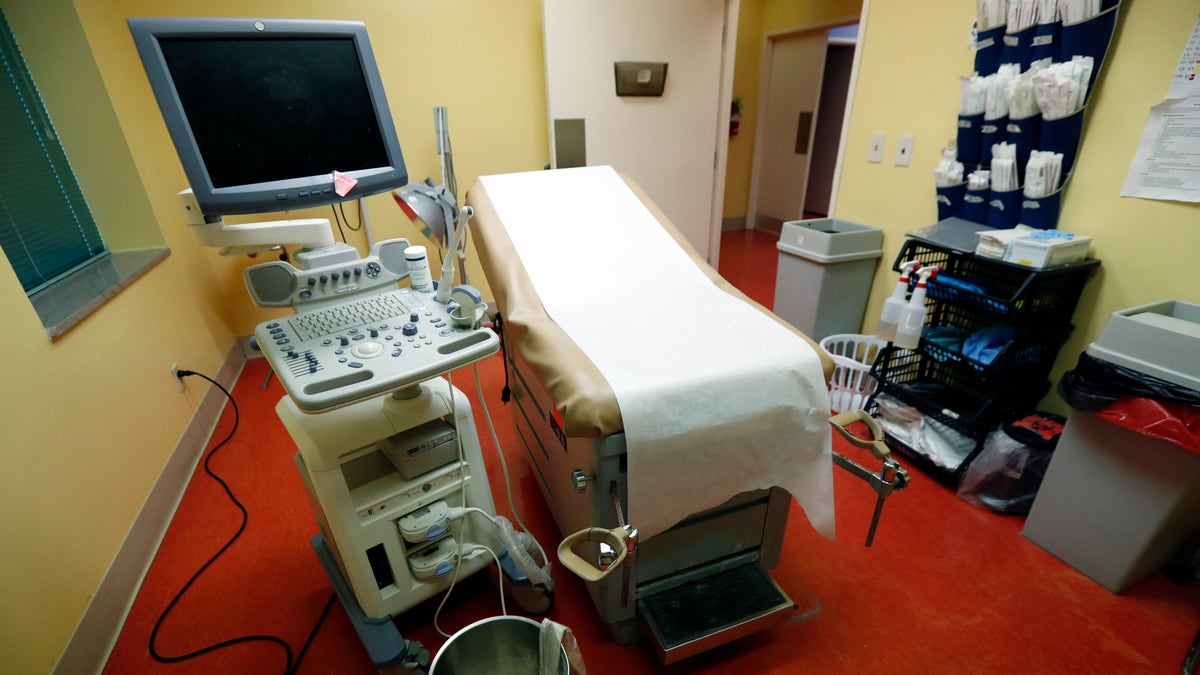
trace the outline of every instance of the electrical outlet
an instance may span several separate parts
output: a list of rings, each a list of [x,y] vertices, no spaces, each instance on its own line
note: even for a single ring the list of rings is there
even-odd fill
[[[886,134],[882,133],[874,133],[871,138],[869,150],[868,161],[872,163],[881,163],[883,160],[883,150],[886,139]]]
[[[179,376],[179,368],[176,362],[171,365],[170,371],[172,376],[176,382],[180,392],[184,391],[186,387],[185,379]]]
[[[915,137],[914,135],[901,135],[898,139],[895,160],[895,166],[901,166],[908,167],[911,163],[911,158]]]

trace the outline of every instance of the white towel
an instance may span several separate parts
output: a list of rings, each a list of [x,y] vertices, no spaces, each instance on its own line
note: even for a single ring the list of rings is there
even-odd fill
[[[643,542],[692,514],[718,506],[743,491],[780,486],[797,499],[814,527],[826,537],[833,538],[832,465],[829,398],[817,354],[810,345],[762,311],[718,288],[680,247],[611,167],[582,168],[480,177],[549,316],[576,342],[613,388],[623,419],[628,461],[628,522],[639,529]]]
[[[1010,243],[1015,240],[1027,237],[1035,228],[1019,224],[1016,228],[1005,230],[987,230],[978,232],[979,241],[975,253],[981,256],[999,259],[1003,258]]]

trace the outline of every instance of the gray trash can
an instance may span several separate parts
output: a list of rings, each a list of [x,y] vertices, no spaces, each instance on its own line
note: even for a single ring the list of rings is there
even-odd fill
[[[777,247],[779,254],[773,312],[818,342],[829,335],[860,332],[877,259],[882,255],[882,229],[833,218],[784,222]]]
[[[1200,523],[1200,455],[1188,448],[1111,423],[1090,412],[1072,411],[1022,531],[1023,536],[1116,594],[1158,572]],[[1200,304],[1170,300],[1113,312],[1097,340],[1087,347],[1088,356],[1200,393]]]

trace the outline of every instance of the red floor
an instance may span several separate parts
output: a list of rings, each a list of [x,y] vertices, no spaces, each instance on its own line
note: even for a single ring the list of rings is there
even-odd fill
[[[1200,585],[1178,586],[1157,575],[1120,595],[1112,594],[1021,537],[1022,519],[983,511],[956,498],[952,491],[915,471],[911,487],[888,500],[873,548],[862,546],[874,499],[866,485],[835,471],[838,540],[826,541],[814,533],[794,506],[782,563],[772,574],[798,606],[794,619],[670,667],[661,667],[649,646],[617,647],[599,621],[581,582],[556,566],[556,604],[550,615],[576,632],[591,675],[617,673],[1176,673],[1200,623]],[[287,643],[294,659],[330,597],[330,588],[307,542],[316,529],[291,457],[295,449],[272,410],[283,392],[274,378],[264,391],[265,361],[249,362],[233,392],[240,409],[240,424],[232,441],[214,455],[211,466],[245,505],[249,518],[243,535],[201,575],[163,622],[155,644],[162,655],[181,655],[224,640],[263,634]],[[181,504],[110,657],[105,673],[286,673],[287,656],[281,643],[258,637],[177,663],[156,663],[147,643],[154,624],[178,590],[237,530],[242,518],[219,485],[199,469]],[[507,408],[497,400],[503,374],[497,356],[480,364],[484,390],[513,476],[519,512],[545,547],[559,539],[511,431]],[[295,673],[375,673],[340,606],[333,606]],[[725,233],[721,272],[768,306],[773,294],[774,240],[754,233]],[[448,633],[500,611],[492,571],[461,582],[438,622]],[[396,620],[403,634],[434,651],[444,642],[431,625],[436,603],[428,602]],[[500,512],[507,515],[499,469],[478,403],[474,407],[490,479]],[[475,401],[474,382],[468,368],[452,380]],[[233,425],[229,408],[214,434],[214,445]]]

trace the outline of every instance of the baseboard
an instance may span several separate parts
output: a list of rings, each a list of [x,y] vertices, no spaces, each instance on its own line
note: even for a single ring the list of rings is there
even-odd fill
[[[728,231],[745,230],[747,226],[747,221],[746,217],[743,216],[739,217],[727,217],[722,219],[721,227],[722,231]]]
[[[121,546],[52,672],[56,675],[77,675],[87,673],[101,673],[118,636],[138,591],[225,405],[227,398],[218,388],[211,385],[167,461]],[[214,379],[230,391],[246,361],[241,341],[235,343]]]
[[[262,356],[261,351],[251,343],[252,337],[248,335],[246,336],[241,336],[237,338],[237,347],[242,353],[244,360],[248,360]]]
[[[754,229],[777,234],[781,234],[782,228],[783,220],[772,216],[768,216],[764,214],[758,214],[755,219],[754,224]]]

